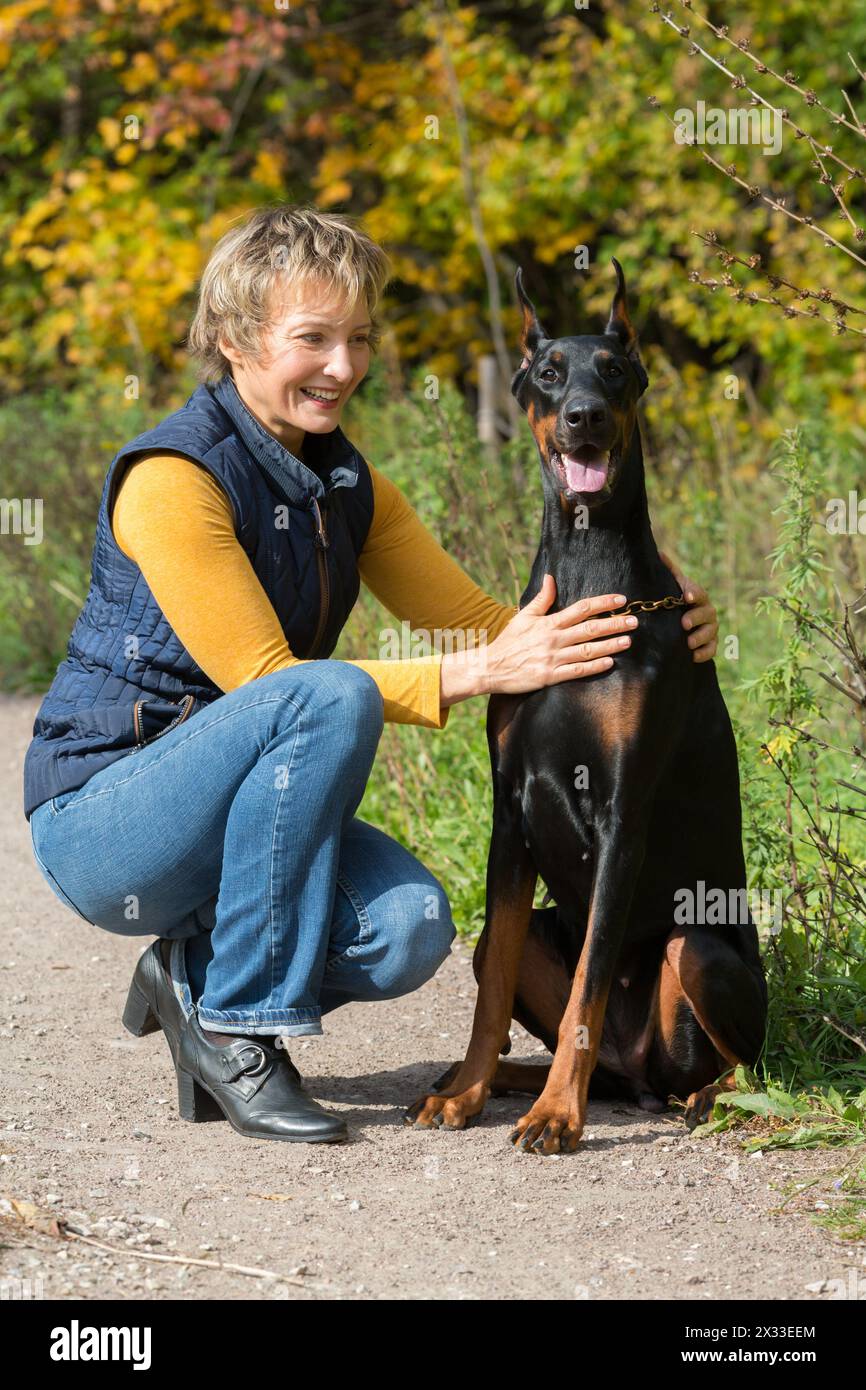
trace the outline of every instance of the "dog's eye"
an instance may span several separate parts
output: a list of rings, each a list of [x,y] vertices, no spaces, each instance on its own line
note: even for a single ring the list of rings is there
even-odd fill
[[[606,374],[614,377],[623,375],[622,369],[615,361],[609,361],[604,366],[605,375]]]
[[[548,366],[541,371],[539,375],[542,380],[554,381],[558,380],[558,373],[555,368]]]

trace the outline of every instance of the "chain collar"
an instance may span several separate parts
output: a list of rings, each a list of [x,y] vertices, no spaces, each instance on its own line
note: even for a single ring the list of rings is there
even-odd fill
[[[653,601],[634,600],[615,611],[616,616],[625,615],[636,612],[649,612],[661,609],[670,609],[687,606],[685,598],[681,595],[680,597],[668,596],[662,599]]]

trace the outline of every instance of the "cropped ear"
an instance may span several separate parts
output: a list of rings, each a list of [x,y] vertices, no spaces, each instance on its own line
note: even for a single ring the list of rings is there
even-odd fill
[[[640,358],[637,334],[629,317],[624,274],[620,263],[612,257],[617,279],[617,287],[612,301],[605,333],[616,337],[625,351],[638,379],[641,393],[648,387],[648,377]]]
[[[518,298],[522,309],[523,319],[519,337],[519,344],[522,354],[522,360],[512,380],[511,387],[512,394],[516,394],[527,372],[540,343],[549,337],[539,321],[534,307],[524,289],[522,270],[519,266],[514,277]]]

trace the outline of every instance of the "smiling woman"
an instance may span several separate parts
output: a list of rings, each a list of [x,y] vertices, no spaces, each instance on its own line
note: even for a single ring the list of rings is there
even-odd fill
[[[25,764],[25,806],[38,865],[55,894],[87,922],[112,932],[160,938],[140,957],[123,1020],[135,1035],[163,1028],[177,1072],[180,1112],[187,1120],[223,1116],[244,1136],[323,1143],[347,1138],[345,1122],[312,1100],[285,1051],[285,1037],[321,1033],[323,1015],[349,1001],[394,998],[431,978],[456,934],[445,888],[409,850],[356,816],[385,719],[443,729],[451,704],[482,692],[527,690],[604,671],[628,640],[626,617],[590,620],[625,599],[601,594],[546,617],[551,589],[520,612],[483,592],[428,532],[403,493],[364,459],[339,428],[343,408],[365,375],[381,335],[375,311],[389,271],[386,255],[350,218],[281,204],[257,210],[219,240],[204,270],[188,344],[202,381],[185,405],[118,450],[107,472],[97,519],[90,589],[54,681],[39,710]],[[363,581],[401,623],[488,639],[479,649],[404,661],[329,659]]]

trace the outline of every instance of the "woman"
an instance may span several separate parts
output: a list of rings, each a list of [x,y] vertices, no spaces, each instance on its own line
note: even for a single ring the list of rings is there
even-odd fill
[[[521,692],[607,670],[635,619],[592,617],[623,603],[608,593],[548,616],[554,581],[520,613],[485,594],[440,547],[397,487],[364,460],[339,428],[342,409],[367,372],[380,333],[373,316],[389,271],[386,255],[349,219],[303,207],[259,209],[219,241],[203,274],[189,341],[203,380],[184,407],[123,447],[109,466],[100,503],[88,597],[37,720],[25,764],[25,807],[38,866],[56,895],[83,919],[109,931],[158,937],[138,961],[123,1020],[138,1035],[163,1027],[175,1063],[181,1116],[189,1120],[225,1116],[243,1136],[326,1143],[347,1138],[345,1122],[308,1096],[284,1040],[322,1032],[321,1016],[349,1001],[393,998],[421,986],[449,952],[455,931],[445,890],[403,846],[356,816],[385,719],[442,729],[456,702],[495,691]],[[486,647],[407,661],[330,661],[362,580],[402,623],[486,635]],[[718,625],[704,590],[681,579],[693,606],[684,620],[696,661],[712,658]]]

